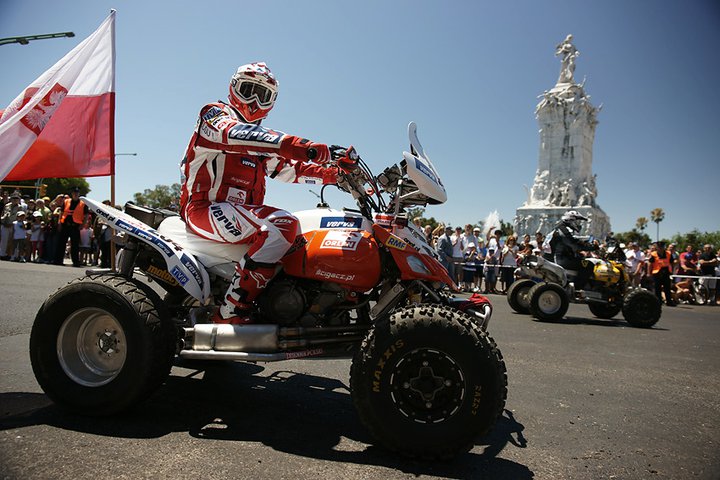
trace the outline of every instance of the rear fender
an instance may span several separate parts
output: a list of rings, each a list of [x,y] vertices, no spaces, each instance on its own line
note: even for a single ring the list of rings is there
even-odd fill
[[[182,247],[170,238],[160,234],[157,230],[121,211],[90,199],[82,197],[83,202],[87,205],[90,211],[100,216],[105,223],[115,230],[123,232],[136,238],[158,251],[166,262],[168,272],[192,297],[206,304],[210,298],[210,279],[205,269],[194,256],[184,251]]]
[[[434,258],[419,252],[405,241],[398,237],[379,225],[373,224],[373,231],[376,239],[380,244],[384,245],[391,254],[401,273],[401,280],[416,280],[437,281],[446,284],[454,291],[458,291],[457,287],[453,280],[449,277],[448,272],[442,264]]]

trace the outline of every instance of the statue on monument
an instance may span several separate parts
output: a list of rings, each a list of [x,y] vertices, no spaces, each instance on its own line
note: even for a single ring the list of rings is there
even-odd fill
[[[579,55],[580,53],[572,43],[573,35],[568,35],[564,41],[557,45],[555,56],[561,56],[561,68],[558,83],[574,83],[575,60]]]

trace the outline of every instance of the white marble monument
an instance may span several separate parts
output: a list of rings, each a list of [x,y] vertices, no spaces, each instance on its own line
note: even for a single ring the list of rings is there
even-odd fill
[[[551,90],[544,92],[536,109],[536,115],[540,128],[540,146],[538,167],[532,188],[526,189],[528,197],[524,205],[516,209],[515,230],[520,236],[527,233],[532,235],[539,230],[548,235],[565,211],[576,210],[590,218],[581,233],[603,239],[610,231],[609,218],[597,204],[596,176],[592,172],[592,160],[594,136],[597,123],[597,115],[600,110],[591,104],[582,84],[577,84],[574,79],[575,61],[579,54],[572,42],[572,35],[568,35],[564,41],[556,47],[556,56],[561,56],[561,69],[557,83]]]

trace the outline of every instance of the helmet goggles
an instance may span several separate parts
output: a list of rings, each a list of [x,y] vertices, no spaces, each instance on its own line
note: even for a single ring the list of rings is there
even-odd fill
[[[260,107],[268,107],[273,105],[276,92],[262,84],[253,81],[241,80],[234,85],[233,88],[239,99],[245,103],[249,103],[255,100]]]

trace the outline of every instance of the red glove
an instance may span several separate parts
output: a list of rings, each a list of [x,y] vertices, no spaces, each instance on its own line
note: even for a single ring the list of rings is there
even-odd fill
[[[290,135],[287,135],[281,140],[280,155],[288,159],[304,161],[309,160],[319,164],[328,163],[331,159],[330,151],[327,145],[313,142],[303,138]]]
[[[350,173],[354,172],[357,168],[359,157],[356,151],[353,146],[349,146],[342,157],[338,158],[337,163],[338,167],[345,173]]]

